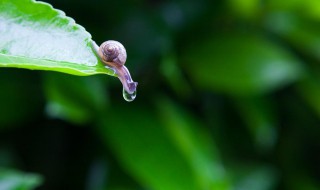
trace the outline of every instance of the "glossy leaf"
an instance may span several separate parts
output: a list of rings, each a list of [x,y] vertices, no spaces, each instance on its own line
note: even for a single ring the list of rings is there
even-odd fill
[[[91,36],[83,27],[75,23],[73,19],[66,17],[62,11],[54,9],[49,4],[32,0],[21,0],[17,1],[5,0],[1,0],[0,5],[0,67],[12,67],[36,70],[44,70],[57,71],[76,75],[111,74],[112,72],[104,66],[95,54],[91,46],[92,41]]]
[[[199,87],[225,93],[246,95],[259,94],[269,92],[281,87],[296,80],[302,72],[302,68],[299,62],[289,53],[280,47],[258,36],[248,35],[234,35],[225,36],[218,36],[202,43],[195,44],[185,53],[184,64],[191,78]]]

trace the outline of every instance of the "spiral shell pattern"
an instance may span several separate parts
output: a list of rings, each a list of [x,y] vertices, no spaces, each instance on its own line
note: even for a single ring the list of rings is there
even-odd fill
[[[124,47],[121,43],[118,42],[113,40],[109,40],[101,44],[100,48],[99,49],[99,53],[104,61],[108,62],[112,62],[118,64],[116,65],[121,66],[125,64],[127,56],[126,51]]]

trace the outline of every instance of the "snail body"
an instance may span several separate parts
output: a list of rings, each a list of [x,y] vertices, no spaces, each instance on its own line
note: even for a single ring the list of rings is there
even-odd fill
[[[92,40],[93,47],[103,63],[106,64],[106,67],[112,69],[117,76],[120,80],[123,85],[124,90],[128,93],[130,94],[134,94],[136,90],[138,83],[133,81],[130,74],[129,70],[124,66],[125,63],[127,58],[127,54],[125,49],[123,45],[120,43],[116,41],[112,40],[108,40],[100,45],[100,47],[98,47],[96,43]]]

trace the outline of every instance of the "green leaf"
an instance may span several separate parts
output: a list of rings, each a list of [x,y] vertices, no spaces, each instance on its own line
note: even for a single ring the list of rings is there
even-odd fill
[[[74,123],[79,124],[85,123],[96,117],[96,114],[100,112],[106,108],[108,96],[104,90],[104,83],[100,80],[99,76],[81,77],[68,75],[64,75],[59,73],[46,73],[44,86],[46,97],[48,101],[46,107],[47,114],[51,117],[65,119],[69,121]]]
[[[320,82],[319,73],[309,72],[305,77],[305,78],[298,83],[297,88],[298,93],[303,97],[307,104],[314,109],[315,113],[319,116],[320,116],[320,98],[319,100],[320,94]]]
[[[308,0],[307,2],[299,0],[284,0],[280,1],[276,0],[270,0],[265,3],[266,10],[270,10],[274,12],[282,12],[282,13],[286,12],[286,13],[290,12],[294,14],[295,15],[306,17],[311,19],[318,20],[320,19],[320,1],[316,0]]]
[[[231,10],[237,14],[237,16],[243,17],[246,18],[250,18],[250,19],[254,18],[256,19],[259,12],[258,12],[261,6],[261,2],[256,0],[236,1],[238,0],[227,0],[228,3]]]
[[[181,70],[178,65],[177,63],[177,59],[174,53],[172,53],[175,50],[171,50],[171,53],[166,54],[163,56],[163,60],[161,62],[160,68],[159,68],[162,72],[164,78],[169,86],[174,90],[176,94],[182,98],[185,98],[190,97],[191,93],[191,89],[189,85],[185,82],[184,76],[182,74]]]
[[[285,13],[281,12],[279,13],[275,13],[269,14],[265,21],[265,25],[267,29],[275,33],[280,36],[287,41],[291,45],[300,52],[306,55],[315,57],[318,61],[320,58],[320,29],[318,25],[319,21],[314,21],[300,17],[293,13]],[[320,20],[320,14],[319,17]]]
[[[111,147],[118,158],[123,167],[144,186],[148,189],[159,190],[201,190],[194,178],[193,172],[184,156],[173,143],[171,139],[168,135],[164,126],[160,124],[159,120],[151,110],[150,108],[144,106],[132,104],[129,107],[125,106],[114,106],[113,109],[103,115],[100,128],[101,134]]]
[[[40,77],[24,70],[1,69],[0,72],[0,85],[1,89],[0,98],[0,105],[2,111],[0,115],[0,129],[11,127],[17,127],[29,122],[33,120],[41,115],[43,108],[42,109],[43,102],[42,91],[40,87]]]
[[[270,98],[264,97],[252,97],[248,98],[244,97],[245,98],[235,98],[234,100],[240,114],[245,122],[259,152],[263,152],[264,153],[269,151],[273,148],[277,141],[278,133],[278,125],[276,117],[276,112],[274,108],[273,102]]]
[[[124,167],[144,186],[156,190],[180,189],[197,190],[213,189],[226,190],[231,189],[231,185],[229,181],[213,142],[207,132],[202,130],[203,126],[191,115],[182,111],[171,102],[165,99],[159,99],[157,106],[158,118],[149,107],[131,105],[130,107],[123,107],[115,106],[110,112],[106,113],[100,127],[101,133],[109,143],[112,148]]]
[[[243,165],[242,163],[237,163],[234,169],[233,168],[235,185],[235,190],[242,190],[246,189],[255,190],[266,190],[275,189],[279,180],[279,175],[277,170],[273,167],[272,166],[259,164],[260,165],[253,164],[249,164],[247,163]]]
[[[163,98],[158,100],[158,109],[161,120],[168,133],[175,145],[184,156],[194,173],[195,178],[201,189],[215,189],[224,190],[231,189],[231,185],[226,172],[220,160],[218,151],[213,140],[208,133],[209,132],[192,114],[187,112],[167,99]]]
[[[46,3],[29,0],[21,0],[17,1],[5,0],[1,0],[0,5],[0,67],[12,67],[36,70],[46,70],[55,71],[77,75],[108,74],[112,75],[112,71],[106,68],[95,54],[91,46],[92,41],[91,36],[83,27],[75,23],[73,19],[66,17],[63,12],[52,8],[52,6]]]
[[[289,53],[280,47],[258,36],[252,35],[241,35],[236,34],[232,35],[224,35],[216,37],[202,43],[195,44],[184,53],[185,66],[192,80],[201,88],[237,95],[248,95],[266,93],[272,91],[296,80],[302,72],[302,68],[299,62]]]
[[[18,172],[19,171],[10,170],[2,168],[0,168],[0,189],[7,190],[32,190],[34,189],[41,184],[43,180],[42,180],[41,176],[35,174]]]

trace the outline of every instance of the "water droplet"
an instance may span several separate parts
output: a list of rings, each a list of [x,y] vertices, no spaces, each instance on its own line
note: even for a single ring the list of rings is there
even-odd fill
[[[132,94],[128,93],[123,87],[123,98],[127,101],[129,102],[133,101],[136,97],[136,92],[135,90]]]

